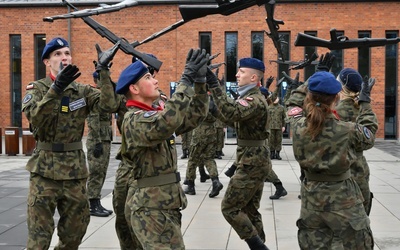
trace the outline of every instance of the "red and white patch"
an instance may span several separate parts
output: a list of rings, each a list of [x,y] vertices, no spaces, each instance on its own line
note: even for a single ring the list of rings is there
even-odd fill
[[[297,116],[302,114],[303,109],[299,107],[295,107],[291,109],[288,111],[288,116]]]
[[[246,97],[245,99],[249,101],[253,101],[255,99],[252,97]]]
[[[163,110],[165,106],[165,102],[163,100],[159,100],[159,102],[158,102],[160,107],[161,107]]]
[[[243,106],[245,107],[249,106],[248,102],[247,101],[242,99],[243,100],[239,100],[238,103]]]
[[[32,84],[30,84],[26,86],[26,90],[33,89],[34,87],[34,85]]]

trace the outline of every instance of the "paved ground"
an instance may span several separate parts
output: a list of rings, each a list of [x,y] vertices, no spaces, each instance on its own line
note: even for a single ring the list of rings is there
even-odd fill
[[[378,141],[375,147],[365,153],[371,169],[370,185],[375,197],[373,203],[371,215],[371,227],[375,237],[376,249],[385,250],[400,249],[400,155],[400,146],[393,141]],[[260,208],[263,218],[269,249],[289,250],[298,249],[296,234],[297,230],[295,223],[300,211],[300,201],[297,197],[300,186],[298,178],[300,170],[294,158],[290,142],[286,141],[282,151],[282,161],[273,160],[273,168],[282,181],[289,194],[279,200],[272,201],[267,198],[276,191],[271,183],[265,183],[264,193]],[[196,181],[196,196],[188,196],[189,206],[183,212],[183,221],[182,230],[187,250],[218,250],[227,249],[232,250],[247,249],[246,244],[241,240],[224,219],[220,211],[220,205],[225,189],[216,198],[209,198],[208,194],[211,189],[210,181],[203,183]],[[3,148],[3,153],[0,157],[0,250],[16,250],[24,249],[27,235],[26,216],[26,202],[28,182],[28,173],[24,168],[28,157],[20,154],[16,156],[6,156]],[[92,217],[86,234],[80,249],[95,250],[104,249],[119,249],[118,241],[114,229],[115,216],[111,216],[104,218]],[[236,146],[229,140],[224,150],[225,155],[222,160],[217,160],[220,179],[224,186],[228,186],[229,178],[222,173],[234,162]],[[111,208],[112,190],[118,161],[111,159],[106,181],[102,193],[103,197],[102,202],[105,207]],[[179,160],[179,169],[183,178],[185,173],[187,160]],[[112,144],[112,156],[114,156],[120,144]],[[57,243],[56,231],[52,241],[52,247]]]

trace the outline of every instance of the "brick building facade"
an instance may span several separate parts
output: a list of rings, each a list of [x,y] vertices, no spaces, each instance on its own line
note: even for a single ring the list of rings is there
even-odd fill
[[[68,13],[67,7],[59,5],[61,1],[48,0],[24,1],[16,1],[0,1],[0,21],[1,25],[0,50],[2,57],[0,61],[0,71],[3,80],[0,86],[0,128],[4,128],[10,126],[28,127],[27,119],[20,112],[20,101],[25,94],[25,86],[38,76],[37,49],[38,38],[45,37],[49,40],[56,36],[62,36],[70,42],[74,64],[79,67],[82,74],[78,81],[87,84],[92,83],[93,61],[97,59],[95,44],[97,43],[105,50],[113,45],[94,31],[79,18],[64,20],[56,20],[52,23],[42,21],[43,17]],[[277,60],[277,53],[272,42],[264,32],[268,27],[265,21],[266,12],[264,7],[256,5],[228,16],[213,15],[193,20],[174,30],[152,41],[137,47],[138,51],[155,54],[163,63],[158,78],[162,89],[168,94],[171,89],[171,83],[179,80],[184,66],[186,54],[189,48],[199,47],[201,34],[209,35],[211,54],[222,52],[215,62],[221,62],[227,60],[228,35],[233,34],[236,42],[236,59],[252,56],[253,50],[253,34],[262,34],[262,54],[266,67],[265,77],[274,76],[279,78],[282,68],[275,63],[269,63],[269,60]],[[280,26],[280,31],[287,36],[288,41],[287,50],[289,59],[298,61],[304,58],[306,48],[293,46],[298,33],[310,33],[324,39],[330,40],[329,30],[335,28],[352,40],[367,32],[371,38],[399,37],[400,19],[395,17],[400,11],[400,1],[295,1],[277,1],[274,18],[284,20],[285,24]],[[399,140],[399,113],[400,105],[398,99],[400,91],[399,84],[399,45],[367,49],[368,63],[362,60],[358,48],[342,50],[339,67],[365,68],[371,77],[376,77],[376,84],[372,92],[373,107],[378,116],[379,124],[377,138]],[[139,1],[147,3],[114,12],[91,17],[119,36],[131,42],[136,40],[140,41],[170,25],[182,19],[177,2],[189,4],[195,1]],[[132,57],[119,51],[116,56],[111,70],[113,79],[117,81],[119,74],[131,61]],[[94,8],[99,1],[76,1],[70,1],[81,9]],[[236,73],[225,68],[220,69],[220,75],[231,76]],[[318,47],[316,51],[320,56],[329,49]],[[307,74],[304,70],[299,70],[302,81]],[[107,3],[114,3],[119,1],[107,1]],[[292,76],[297,72],[289,71]],[[196,1],[210,3],[214,1]],[[15,42],[20,48],[14,48]]]

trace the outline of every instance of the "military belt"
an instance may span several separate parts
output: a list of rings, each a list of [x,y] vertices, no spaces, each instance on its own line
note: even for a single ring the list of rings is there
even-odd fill
[[[110,121],[100,121],[100,125],[103,126],[111,126],[111,125]]]
[[[237,139],[237,145],[239,146],[252,147],[256,147],[265,146],[266,144],[266,140],[249,140]]]
[[[71,151],[80,150],[83,148],[82,143],[81,141],[77,142],[69,143],[52,143],[42,142],[38,141],[36,144],[36,148],[41,150],[45,150],[55,152],[62,152]]]
[[[305,178],[310,181],[332,182],[338,181],[342,181],[347,179],[351,177],[351,175],[350,170],[346,171],[346,172],[339,175],[330,175],[311,173],[305,171]]]
[[[160,186],[168,184],[180,182],[181,178],[180,177],[180,173],[178,172],[174,173],[166,174],[138,179],[137,180],[137,185],[140,189],[141,188],[156,186]]]

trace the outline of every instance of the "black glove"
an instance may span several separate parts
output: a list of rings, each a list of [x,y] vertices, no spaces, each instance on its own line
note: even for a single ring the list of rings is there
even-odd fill
[[[329,72],[334,62],[335,58],[335,57],[332,53],[328,52],[324,55],[326,56],[322,55],[320,57],[319,63],[318,63],[316,71],[324,71]]]
[[[206,81],[208,89],[216,88],[220,86],[219,83],[219,81],[217,77],[212,71],[211,69],[207,67],[206,77]]]
[[[271,76],[267,79],[266,83],[266,87],[268,90],[270,86],[274,80],[274,78],[275,77]]]
[[[203,48],[203,50],[199,49],[190,49],[187,56],[185,68],[180,81],[181,82],[187,85],[192,86],[195,81],[195,79],[198,80],[202,78],[201,80],[204,84],[206,81],[207,65],[208,59],[209,61],[209,56]]]
[[[300,85],[304,84],[303,83],[299,81],[299,74],[300,76],[299,72],[297,72],[296,77],[294,79],[287,75],[285,71],[282,71],[282,73],[284,77],[287,81],[288,86],[288,90],[292,90],[297,89]]]
[[[60,63],[60,70],[56,77],[55,81],[54,82],[51,86],[51,87],[57,94],[61,94],[65,89],[71,83],[78,78],[81,74],[78,67],[74,65],[71,64],[67,65],[64,69],[62,63]]]
[[[95,158],[99,158],[103,153],[103,144],[101,143],[96,143],[93,151],[93,155]]]
[[[370,97],[372,88],[374,86],[375,82],[375,78],[369,78],[369,80],[367,76],[367,78],[364,78],[359,95],[359,102],[366,102],[370,103],[371,99]]]
[[[100,71],[100,70],[104,69],[108,70],[111,66],[112,64],[111,62],[113,59],[118,50],[120,43],[120,41],[118,41],[113,47],[103,52],[98,44],[95,44],[98,56],[98,60],[95,64],[96,71]]]

